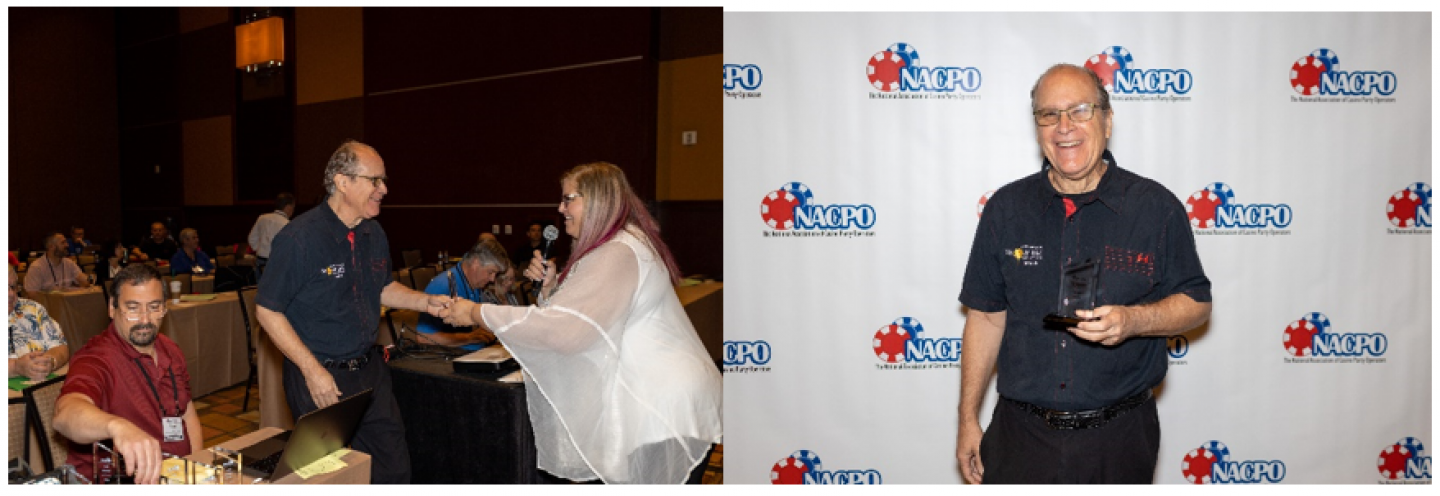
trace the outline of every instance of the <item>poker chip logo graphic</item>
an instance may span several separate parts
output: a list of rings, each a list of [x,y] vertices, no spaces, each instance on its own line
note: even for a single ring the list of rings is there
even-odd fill
[[[1188,481],[1194,484],[1210,484],[1213,480],[1213,467],[1216,462],[1224,462],[1229,460],[1230,453],[1228,448],[1221,442],[1212,440],[1186,454],[1182,461],[1181,467],[1182,473]]]
[[[900,88],[901,68],[917,66],[920,57],[914,47],[904,43],[895,43],[884,51],[875,53],[867,63],[866,71],[868,80],[871,86],[882,92],[891,92],[896,91]]]
[[[1314,336],[1326,333],[1332,324],[1325,315],[1317,312],[1307,313],[1303,318],[1289,324],[1283,333],[1283,345],[1290,356],[1297,357],[1312,356],[1313,350]]]
[[[805,184],[797,182],[791,182],[783,185],[777,190],[769,192],[762,200],[760,210],[761,217],[768,227],[775,230],[789,230],[794,228],[794,212],[795,208],[807,205],[813,200],[813,194]]]
[[[1431,196],[1431,188],[1427,183],[1417,182],[1402,190],[1396,192],[1388,198],[1386,208],[1386,215],[1391,224],[1398,228],[1416,228],[1420,211],[1429,212]]]
[[[1233,202],[1234,194],[1230,187],[1224,183],[1217,182],[1209,185],[1205,188],[1190,195],[1185,202],[1188,219],[1193,227],[1203,229],[1216,227],[1216,213],[1219,207]]]
[[[1101,53],[1092,56],[1085,62],[1084,67],[1097,74],[1104,84],[1106,91],[1113,91],[1114,85],[1114,75],[1117,70],[1123,70],[1129,67],[1134,59],[1128,50],[1120,46],[1112,46],[1107,48]]]
[[[789,456],[775,463],[771,472],[771,484],[804,484],[804,474],[819,472],[821,468],[821,461],[817,454],[808,450],[797,450]]]
[[[920,338],[924,328],[918,320],[908,317],[901,317],[890,324],[882,327],[874,333],[873,344],[874,352],[882,362],[891,363],[897,363],[905,360],[906,343],[912,339]]]
[[[982,216],[986,205],[990,199],[997,190],[990,190],[985,193],[981,197],[978,202],[977,209],[977,218]]]
[[[1406,477],[1408,462],[1413,459],[1419,459],[1425,449],[1422,443],[1414,437],[1406,437],[1387,447],[1381,451],[1377,460],[1377,469],[1383,478],[1393,480]]]
[[[1318,48],[1309,55],[1298,59],[1292,66],[1290,73],[1290,85],[1298,93],[1302,95],[1319,95],[1322,75],[1332,70],[1339,62],[1338,55],[1326,48]]]

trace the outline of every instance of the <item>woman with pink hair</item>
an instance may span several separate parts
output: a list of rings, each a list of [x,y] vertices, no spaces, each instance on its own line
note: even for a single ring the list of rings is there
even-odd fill
[[[602,162],[579,165],[561,176],[562,198],[559,208],[567,234],[574,239],[571,261],[559,272],[536,252],[524,276],[542,281],[538,305],[523,307],[477,304],[459,298],[452,304],[446,321],[454,325],[483,325],[494,333],[523,367],[530,415],[535,434],[539,468],[571,480],[600,480],[607,483],[698,483],[714,444],[721,441],[721,378],[673,290],[680,277],[674,259],[659,236],[658,227],[617,166]]]

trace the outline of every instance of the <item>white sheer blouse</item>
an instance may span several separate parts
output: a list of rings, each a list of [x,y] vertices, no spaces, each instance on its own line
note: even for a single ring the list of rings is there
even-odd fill
[[[482,317],[524,369],[528,407],[536,440],[539,469],[573,480],[600,479],[607,483],[682,483],[703,458],[711,443],[721,442],[722,387],[719,372],[702,345],[673,288],[665,266],[641,235],[626,230],[582,258],[546,304],[526,307],[483,305]]]

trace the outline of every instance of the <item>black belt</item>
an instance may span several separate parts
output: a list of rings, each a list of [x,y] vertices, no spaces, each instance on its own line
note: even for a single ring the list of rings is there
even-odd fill
[[[1148,389],[1140,393],[1125,399],[1113,405],[1097,409],[1078,411],[1061,411],[1044,408],[1025,402],[1002,397],[1002,399],[1016,405],[1029,412],[1038,416],[1048,424],[1050,428],[1057,430],[1074,430],[1100,427],[1124,413],[1151,400],[1152,394]]]
[[[345,370],[350,371],[357,371],[365,367],[368,363],[370,359],[370,352],[375,349],[373,347],[362,355],[354,358],[338,360],[334,359],[326,359],[320,362],[323,367],[329,369]]]

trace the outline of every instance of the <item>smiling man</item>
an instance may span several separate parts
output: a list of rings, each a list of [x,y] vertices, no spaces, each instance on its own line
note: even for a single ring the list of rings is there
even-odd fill
[[[1166,373],[1165,338],[1199,326],[1209,318],[1211,284],[1203,273],[1183,204],[1162,185],[1121,168],[1107,146],[1115,117],[1102,82],[1092,71],[1062,63],[1044,72],[1031,92],[1036,137],[1045,160],[1039,172],[1004,186],[991,197],[977,228],[959,299],[968,309],[964,333],[957,455],[963,476],[972,483],[1152,483],[1161,433],[1152,392]],[[1077,311],[1080,322],[1054,330],[1044,327],[1045,316],[1056,311],[1063,271],[1089,262],[1101,266],[1094,310]],[[986,386],[996,367],[999,399],[987,431],[980,428],[979,411]]]
[[[408,483],[411,473],[403,423],[393,393],[389,371],[375,345],[381,305],[435,313],[450,300],[447,296],[428,296],[393,281],[388,238],[374,217],[379,216],[382,199],[388,192],[385,163],[372,147],[348,140],[333,153],[323,175],[328,198],[320,205],[294,218],[273,238],[266,276],[259,282],[256,316],[285,358],[283,375],[287,402],[295,418],[371,388],[375,392],[354,438],[353,447],[372,456],[372,483]]]

